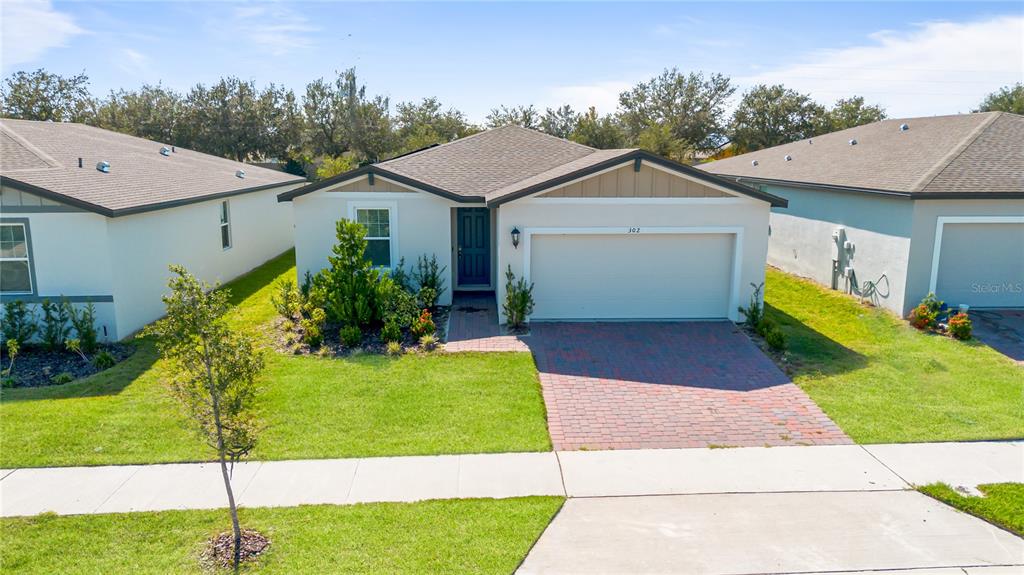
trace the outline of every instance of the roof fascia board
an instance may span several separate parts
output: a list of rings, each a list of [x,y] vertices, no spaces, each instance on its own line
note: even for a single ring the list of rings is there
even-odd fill
[[[278,202],[290,201],[297,197],[301,196],[339,184],[355,181],[372,173],[381,179],[419,191],[434,194],[459,203],[482,203],[485,199],[480,196],[463,196],[426,183],[382,168],[376,165],[369,165],[290,191],[278,195]]]
[[[297,185],[306,180],[301,179],[287,182],[267,184],[243,189],[223,192],[200,197],[175,200],[128,208],[113,210],[111,217],[117,217],[155,211],[215,200],[282,187]]]
[[[34,194],[44,198],[59,202],[108,217],[113,217],[114,211],[110,209],[61,194],[52,191],[48,189],[43,188],[14,179],[8,176],[0,176],[0,184],[16,189]]]
[[[911,193],[898,191],[856,187],[808,182],[762,178],[747,176],[723,175],[725,177],[733,178],[741,182],[745,181],[757,184],[774,185],[804,189],[817,189],[830,191],[864,193],[879,195],[908,198],[912,197]]]

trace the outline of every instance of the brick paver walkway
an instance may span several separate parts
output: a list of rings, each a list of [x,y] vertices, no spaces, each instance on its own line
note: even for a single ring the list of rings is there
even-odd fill
[[[526,339],[538,365],[552,441],[556,450],[589,449],[619,449],[820,444],[846,444],[852,441],[731,322],[705,322],[639,323],[538,323],[531,326],[531,336]]]
[[[503,334],[498,323],[496,300],[494,292],[455,292],[453,299],[453,304],[450,314],[445,350],[449,352],[478,351],[507,351],[526,352],[530,350],[518,337]]]

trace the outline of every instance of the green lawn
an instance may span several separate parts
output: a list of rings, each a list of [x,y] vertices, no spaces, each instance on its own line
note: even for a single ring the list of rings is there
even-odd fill
[[[768,270],[765,292],[767,314],[790,338],[785,368],[797,384],[855,441],[865,443],[1024,438],[1024,370],[986,345],[918,332],[890,313],[858,304],[854,299],[773,269]]]
[[[266,429],[252,458],[278,459],[549,450],[550,446],[540,389],[531,355],[520,353],[406,355],[397,359],[368,355],[342,359],[282,355],[268,350],[260,409]],[[160,377],[166,368],[149,341],[141,341],[137,352],[128,360],[107,371],[66,386],[4,390],[0,399],[0,467],[92,465],[207,460],[212,454],[185,426]],[[287,253],[229,285],[236,308],[230,320],[236,327],[264,333],[275,314],[268,300],[274,280],[294,272],[293,253]]]
[[[920,487],[920,491],[957,509],[976,516],[1024,537],[1024,484],[1018,483],[987,484],[977,486],[984,496],[965,496],[945,484],[939,483]]]
[[[257,564],[242,571],[265,573],[468,573],[512,573],[562,504],[561,497],[536,497],[498,500],[459,500],[331,506],[246,509],[240,511],[243,527],[257,529],[269,537],[272,544]],[[59,517],[52,515],[0,520],[0,571],[33,574],[154,573],[201,573],[197,557],[206,539],[231,527],[225,510],[179,511]]]

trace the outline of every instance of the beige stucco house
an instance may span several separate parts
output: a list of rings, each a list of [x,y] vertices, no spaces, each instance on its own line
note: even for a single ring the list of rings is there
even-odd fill
[[[977,308],[1024,308],[1024,116],[997,112],[945,116],[887,120],[701,165],[701,169],[788,199],[788,206],[773,207],[768,255],[769,264],[829,286],[866,297],[902,316],[931,291],[954,307],[962,303]]]
[[[534,283],[535,308],[531,320],[659,319],[738,318],[738,307],[748,302],[755,284],[763,282],[771,206],[785,207],[785,199],[636,149],[599,150],[523,128],[506,126],[372,165],[279,195],[279,200],[293,203],[298,276],[324,268],[335,238],[335,222],[342,217],[367,224],[371,260],[388,269],[404,257],[408,264],[424,254],[436,256],[447,269],[447,285],[457,290],[493,290],[500,303],[504,297],[505,269]],[[450,288],[441,303],[451,302]]]

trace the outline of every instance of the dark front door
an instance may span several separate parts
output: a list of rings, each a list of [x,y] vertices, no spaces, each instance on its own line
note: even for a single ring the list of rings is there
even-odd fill
[[[488,285],[490,281],[490,233],[489,212],[487,208],[457,208],[457,222],[458,282],[460,286],[477,285]]]

